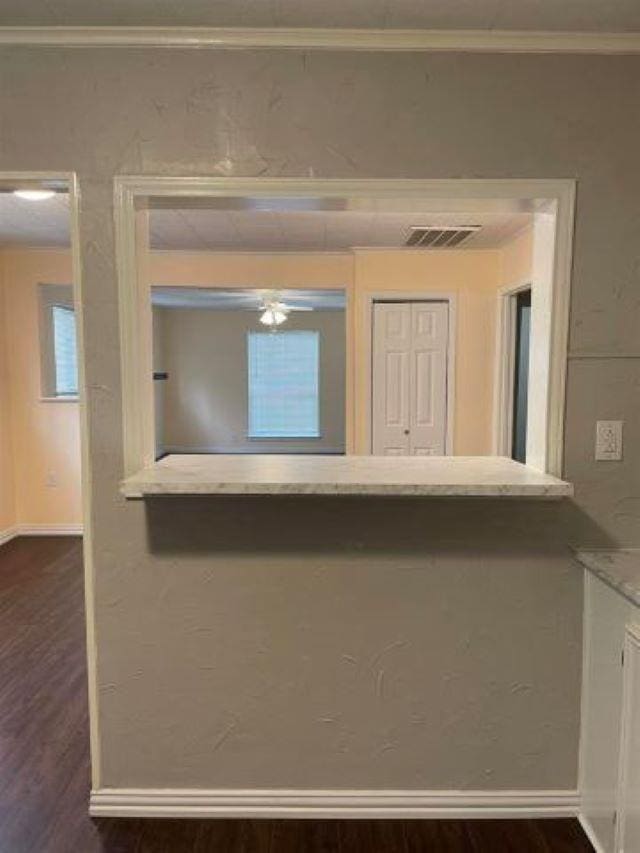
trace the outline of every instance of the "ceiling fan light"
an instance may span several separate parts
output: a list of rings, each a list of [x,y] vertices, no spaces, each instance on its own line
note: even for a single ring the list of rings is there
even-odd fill
[[[29,201],[43,201],[52,198],[55,194],[55,190],[39,189],[19,189],[12,192],[18,198]]]
[[[270,326],[275,324],[274,312],[271,308],[267,308],[260,317],[260,322],[265,325]]]

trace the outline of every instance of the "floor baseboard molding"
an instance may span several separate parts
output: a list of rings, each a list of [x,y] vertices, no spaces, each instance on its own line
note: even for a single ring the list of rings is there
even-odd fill
[[[83,536],[83,525],[79,524],[19,524],[14,526],[0,531],[0,546],[5,544],[18,537],[23,536]]]
[[[579,812],[579,794],[573,790],[494,791],[336,790],[242,790],[103,788],[91,791],[89,811],[92,816],[118,817],[213,818],[217,817],[260,818],[455,818],[510,818],[577,817]]]
[[[80,536],[83,532],[83,524],[18,524],[15,529],[15,536]]]
[[[0,531],[0,546],[7,543],[19,535],[18,527],[14,526]]]
[[[595,853],[606,853],[595,833],[589,819],[581,813],[578,816],[578,821],[589,841],[594,849]]]

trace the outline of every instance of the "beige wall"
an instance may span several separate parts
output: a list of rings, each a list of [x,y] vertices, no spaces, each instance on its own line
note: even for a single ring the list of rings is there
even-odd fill
[[[96,615],[98,745],[95,783],[102,786],[477,789],[571,789],[576,787],[580,684],[582,582],[568,545],[640,544],[640,387],[638,247],[632,233],[640,194],[638,103],[640,92],[640,58],[615,56],[532,56],[366,52],[7,49],[0,50],[1,163],[4,170],[76,169],[81,191],[80,237],[91,449],[91,553],[95,575],[90,594]],[[447,178],[575,177],[578,182],[564,473],[576,486],[576,500],[555,502],[456,500],[182,498],[128,503],[117,492],[123,464],[117,285],[113,229],[113,180],[115,174]],[[624,461],[604,464],[593,461],[594,418],[622,417],[626,423]]]
[[[502,286],[510,287],[525,284],[531,282],[533,243],[533,228],[526,228],[501,248],[501,258],[500,282]]]
[[[32,527],[78,525],[82,523],[78,404],[72,402],[42,401],[38,283],[71,284],[71,258],[67,251],[21,250],[0,252],[4,273],[4,316],[8,358],[8,376],[11,422],[11,454],[13,459],[15,523]]]
[[[366,349],[364,318],[365,296],[385,291],[451,294],[456,296],[457,337],[454,453],[462,456],[491,452],[490,428],[494,337],[495,292],[505,280],[505,271],[525,266],[530,245],[526,234],[501,251],[401,252],[385,251],[358,251],[351,253],[256,254],[152,252],[150,259],[151,281],[157,285],[176,286],[345,288],[349,305],[347,315],[355,337],[349,350],[347,388],[356,388],[355,405],[346,404],[350,431],[355,426],[355,452],[366,452],[366,372],[363,360]],[[41,402],[38,283],[70,283],[71,260],[67,252],[31,249],[0,252],[5,275],[6,305],[4,312],[7,339],[4,420],[0,456],[4,459],[2,531],[16,524],[80,524],[79,442],[76,405],[68,402]],[[197,436],[186,437],[184,419],[180,420],[178,400],[169,393],[165,409],[169,426],[165,442],[173,447],[191,444]],[[334,448],[344,425],[344,409],[328,422],[334,424],[322,446]],[[9,397],[14,405],[13,430],[9,434]],[[14,483],[9,475],[11,458],[20,474]],[[162,397],[170,387],[158,384],[156,389]],[[58,483],[57,487],[46,486],[51,474]],[[158,418],[157,427],[162,434],[164,423]]]
[[[513,246],[509,244],[503,250],[401,251],[357,250],[352,253],[279,255],[259,254],[157,252],[151,253],[150,272],[152,284],[171,286],[252,287],[344,287],[348,296],[347,322],[352,332],[347,363],[347,434],[355,439],[347,445],[355,453],[369,453],[369,420],[367,389],[370,383],[367,314],[367,298],[385,292],[426,296],[430,294],[453,295],[455,299],[456,350],[453,453],[457,455],[482,455],[491,453],[495,327],[498,288],[503,284],[504,270],[526,262],[527,244],[520,236]]]
[[[343,311],[315,311],[310,314],[291,314],[286,325],[286,331],[315,330],[320,334],[319,392],[320,439],[247,439],[247,334],[251,331],[265,331],[256,312],[155,308],[156,328],[161,327],[161,345],[156,369],[168,371],[168,380],[158,383],[164,414],[162,426],[164,450],[266,453],[306,452],[310,453],[345,452],[345,319]]]
[[[14,527],[16,520],[11,422],[9,374],[7,331],[8,323],[5,295],[4,274],[4,259],[0,252],[0,537]]]
[[[348,291],[353,281],[353,257],[351,253],[298,253],[292,254],[205,252],[168,252],[152,251],[147,267],[152,285],[170,286],[253,287],[285,289],[308,288],[343,288]]]

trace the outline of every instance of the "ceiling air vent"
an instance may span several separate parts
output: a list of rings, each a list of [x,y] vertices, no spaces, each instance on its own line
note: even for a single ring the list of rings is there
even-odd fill
[[[405,243],[406,247],[440,249],[458,247],[470,237],[480,230],[481,226],[477,225],[453,226],[437,226],[413,226]]]

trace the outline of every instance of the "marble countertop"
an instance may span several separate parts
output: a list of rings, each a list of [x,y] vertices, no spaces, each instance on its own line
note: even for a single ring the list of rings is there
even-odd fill
[[[503,457],[391,457],[292,455],[170,455],[123,481],[120,489],[127,499],[161,495],[242,494],[247,495],[308,494],[329,495],[467,496],[557,498],[573,495],[571,484]]]
[[[582,565],[640,607],[640,549],[619,549],[615,550],[576,550],[576,557]]]

